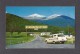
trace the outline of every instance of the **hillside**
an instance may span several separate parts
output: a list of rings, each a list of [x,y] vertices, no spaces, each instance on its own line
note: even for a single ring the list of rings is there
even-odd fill
[[[6,31],[13,31],[11,30],[16,31],[25,31],[25,26],[28,25],[43,25],[41,23],[33,22],[35,21],[30,21],[26,19],[24,19],[18,16],[11,14],[7,13],[6,16]]]

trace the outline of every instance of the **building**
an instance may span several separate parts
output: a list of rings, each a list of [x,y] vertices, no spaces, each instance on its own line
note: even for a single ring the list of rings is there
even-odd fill
[[[49,35],[50,37],[51,32],[43,32],[40,34],[41,36],[45,35]]]

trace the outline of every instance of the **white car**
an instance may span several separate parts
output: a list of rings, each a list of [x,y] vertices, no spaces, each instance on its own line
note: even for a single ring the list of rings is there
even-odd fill
[[[45,41],[47,43],[58,43],[56,42],[60,43],[63,43],[67,41],[67,38],[65,36],[58,34],[53,34],[55,35],[51,38],[46,38]]]

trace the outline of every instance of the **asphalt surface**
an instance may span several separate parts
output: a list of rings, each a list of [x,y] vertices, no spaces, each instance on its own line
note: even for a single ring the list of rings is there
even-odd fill
[[[45,43],[42,39],[42,37],[38,36],[36,36],[35,40],[34,40],[31,42],[19,44],[6,46],[7,49],[17,49],[22,48],[20,49],[24,48],[28,49],[26,48],[32,48],[36,49],[37,48],[42,48],[40,49],[45,48],[54,48],[52,49],[57,48],[75,48],[75,44],[49,44]]]

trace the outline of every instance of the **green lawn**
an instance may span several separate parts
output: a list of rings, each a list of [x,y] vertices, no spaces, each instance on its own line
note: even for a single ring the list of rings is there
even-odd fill
[[[69,39],[64,43],[67,44],[71,44],[75,43],[75,39],[73,38]]]
[[[28,42],[32,41],[35,37],[34,36],[26,35],[26,32],[21,32],[19,35],[18,32],[13,32],[12,36],[10,32],[6,32],[6,45],[10,45],[22,43]]]

